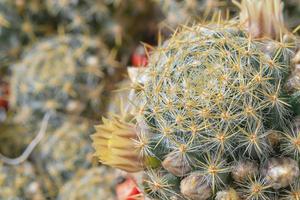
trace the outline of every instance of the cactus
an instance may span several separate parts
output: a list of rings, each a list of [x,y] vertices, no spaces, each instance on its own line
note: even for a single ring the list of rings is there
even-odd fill
[[[80,121],[76,120],[70,121],[70,119],[64,121],[60,126],[55,129],[49,129],[45,137],[41,141],[38,147],[33,153],[32,158],[34,162],[38,168],[39,172],[44,175],[44,179],[52,183],[45,187],[48,191],[47,193],[51,196],[56,196],[58,192],[59,188],[63,187],[63,184],[73,178],[78,171],[87,169],[92,166],[92,149],[89,144],[89,134],[87,134],[92,132],[90,124],[87,121],[81,120]]]
[[[242,9],[239,20],[235,19],[184,26],[173,34],[171,38],[155,49],[150,57],[148,65],[133,82],[136,97],[132,102],[135,107],[129,114],[135,116],[134,120],[125,121],[128,127],[120,126],[118,130],[113,131],[125,134],[128,128],[136,131],[127,137],[130,146],[120,148],[108,145],[117,141],[113,135],[106,134],[107,141],[98,136],[110,130],[112,122],[105,122],[93,138],[96,152],[102,151],[103,155],[97,154],[101,161],[115,167],[129,171],[121,164],[132,164],[139,159],[144,169],[143,184],[145,195],[152,199],[168,200],[173,199],[203,200],[210,199],[227,199],[272,200],[282,196],[287,196],[297,190],[296,182],[299,177],[298,131],[291,132],[289,122],[297,114],[293,108],[298,105],[292,100],[299,88],[288,89],[287,85],[292,85],[290,78],[295,76],[293,58],[296,54],[298,45],[296,36],[288,32],[283,21],[282,13],[283,5],[280,1],[256,0],[245,0],[240,3],[234,2]],[[120,159],[110,160],[110,153],[117,151]],[[146,161],[150,158],[160,162],[159,166]],[[136,152],[130,151],[134,142]],[[138,171],[139,167],[130,169]]]
[[[31,0],[26,1],[26,2],[22,0],[18,1],[3,0],[0,2],[1,28],[1,41],[7,43],[2,44],[2,48],[6,48],[6,57],[1,57],[1,61],[5,61],[10,57],[12,63],[22,52],[22,48],[27,45],[32,43],[39,37],[45,36],[50,34],[54,32],[56,26],[54,18],[49,15],[46,11],[41,1]]]
[[[112,169],[104,167],[95,167],[79,173],[70,181],[65,184],[61,189],[57,200],[62,200],[66,199],[71,200],[83,199],[100,200],[112,200],[116,199],[115,195],[113,191],[114,184],[113,180],[117,178],[117,173]]]
[[[60,112],[66,114],[80,114],[90,117],[97,116],[93,110],[99,110],[102,106],[104,102],[102,96],[103,92],[107,86],[106,80],[113,75],[116,63],[111,57],[105,46],[99,40],[79,35],[66,35],[45,39],[34,46],[24,54],[22,60],[12,68],[11,89],[11,104],[13,108],[18,109],[25,119],[28,119],[30,115],[37,116],[48,111]]]
[[[43,3],[47,11],[53,16],[59,19],[59,25],[64,25],[65,31],[69,32],[94,33],[103,31],[103,29],[107,29],[107,24],[112,23],[111,13],[110,13],[109,9],[103,1],[99,0],[94,1],[90,0],[76,1],[68,0],[64,1],[54,0],[47,0]]]
[[[18,166],[7,166],[0,162],[0,199],[9,199],[18,200],[25,199],[40,200],[47,199],[43,195],[42,188],[40,183],[37,178],[34,167],[28,162],[26,162]]]

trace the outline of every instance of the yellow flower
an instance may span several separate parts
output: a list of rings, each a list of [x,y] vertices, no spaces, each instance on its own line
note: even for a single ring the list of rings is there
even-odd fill
[[[143,163],[140,158],[138,148],[137,149],[134,142],[137,138],[137,131],[134,124],[127,122],[116,117],[109,119],[103,118],[103,124],[96,126],[96,133],[92,137],[93,142],[93,146],[96,151],[95,155],[98,157],[101,163],[129,172],[137,172],[143,169]]]

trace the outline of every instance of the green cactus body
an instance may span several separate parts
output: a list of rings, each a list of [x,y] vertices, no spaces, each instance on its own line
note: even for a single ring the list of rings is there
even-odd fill
[[[96,167],[83,171],[79,173],[71,180],[64,185],[61,189],[57,200],[62,200],[66,199],[71,200],[83,199],[100,200],[112,200],[116,199],[115,195],[113,191],[114,183],[113,185],[113,180],[117,178],[117,173],[112,169],[104,167]]]
[[[285,155],[286,149],[275,148],[274,135],[270,136],[272,132],[281,131],[287,126],[293,112],[287,100],[284,85],[292,65],[291,60],[295,53],[295,44],[292,40],[288,42],[284,39],[280,42],[269,39],[251,39],[247,32],[233,21],[224,23],[196,25],[189,27],[184,27],[176,33],[166,42],[155,50],[150,58],[148,67],[142,75],[147,78],[139,84],[143,87],[137,94],[137,123],[140,128],[145,130],[139,138],[148,139],[140,149],[142,155],[155,157],[162,162],[162,167],[154,170],[146,168],[145,172],[148,176],[162,178],[153,190],[145,189],[150,198],[166,200],[172,198],[199,200],[206,199],[213,199],[218,191],[231,187],[236,190],[240,198],[253,200],[268,199],[274,199],[299,176],[298,156],[290,158],[284,157],[272,158],[276,155]],[[179,191],[179,183],[168,184],[167,177],[172,175],[181,182]],[[218,198],[227,195],[233,195],[237,199],[235,192],[229,193],[224,192],[218,194]],[[201,191],[208,195],[201,197]],[[265,170],[258,170],[265,167]]]
[[[89,133],[91,133],[91,125],[87,121],[81,120],[79,124],[78,121],[67,121],[65,120],[62,125],[54,129],[50,129],[46,134],[33,154],[32,157],[41,174],[43,174],[45,179],[47,179],[51,184],[44,186],[48,191],[47,193],[52,196],[56,196],[59,189],[66,182],[73,178],[78,171],[85,170],[92,166],[92,149],[90,145],[89,137]]]
[[[101,97],[106,86],[106,81],[114,72],[114,66],[116,63],[110,58],[108,50],[99,40],[79,35],[67,35],[46,39],[38,43],[25,53],[21,61],[12,68],[13,73],[11,81],[11,101],[12,107],[20,110],[24,115],[24,121],[29,118],[30,114],[36,115],[43,114],[48,111],[55,111],[65,113],[80,114],[90,117],[97,115],[92,111],[101,109],[104,101]]]
[[[38,181],[37,175],[36,175],[34,167],[28,162],[25,162],[20,165],[16,166],[7,166],[0,162],[0,199],[5,199],[20,200],[25,199],[40,200],[47,199],[43,196],[41,184]]]

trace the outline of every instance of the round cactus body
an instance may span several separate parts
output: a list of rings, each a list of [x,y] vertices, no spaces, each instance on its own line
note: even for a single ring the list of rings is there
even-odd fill
[[[297,113],[293,108],[299,105],[293,100],[300,88],[292,87],[299,83],[291,83],[290,78],[298,79],[293,70],[298,43],[297,38],[286,30],[281,12],[284,5],[280,1],[256,0],[244,0],[241,4],[234,2],[242,9],[240,20],[231,20],[184,26],[176,31],[171,38],[152,51],[146,69],[142,70],[133,81],[135,97],[132,101],[135,108],[129,112],[136,119],[123,122],[122,126],[112,123],[115,121],[104,121],[93,138],[97,153],[103,148],[107,151],[97,157],[106,164],[128,171],[124,166],[127,162],[134,164],[139,159],[144,169],[143,187],[145,195],[151,199],[166,200],[172,199],[203,200],[219,199],[276,200],[283,196],[288,196],[298,190],[297,185],[299,174],[298,132],[296,128],[290,128],[290,122]],[[129,144],[121,147],[109,145],[118,141],[114,133],[125,136],[129,127],[131,131],[126,142]],[[108,159],[113,151],[118,152],[118,159]],[[145,161],[149,158],[156,160],[155,167]],[[113,127],[114,131],[103,139],[100,134],[107,134]],[[129,150],[133,144],[138,153]],[[131,171],[140,169],[130,167]]]
[[[282,142],[278,137],[283,137],[282,130],[287,127],[293,113],[288,101],[284,81],[291,71],[292,61],[296,48],[294,43],[280,42],[270,39],[252,39],[248,32],[234,22],[198,25],[182,29],[161,46],[156,49],[150,57],[149,63],[146,69],[140,69],[133,83],[136,97],[131,100],[135,106],[128,114],[135,115],[135,120],[126,121],[104,120],[104,124],[100,126],[93,138],[100,160],[104,163],[128,171],[140,171],[140,166],[136,164],[136,160],[142,161],[146,174],[144,181],[145,192],[150,198],[167,200],[173,198],[198,200],[225,197],[229,195],[249,199],[271,199],[275,197],[279,189],[286,188],[296,180],[299,175],[298,159],[285,157],[271,158],[276,153],[285,154],[276,146]],[[151,169],[155,166],[145,161],[150,158],[160,165],[157,169]],[[123,137],[122,147],[118,145],[113,146],[121,137],[115,137],[115,133]],[[232,187],[236,193],[225,191],[226,187]],[[133,144],[140,153],[129,150]],[[112,152],[118,152],[118,159],[113,159]]]
[[[294,55],[295,47],[269,39],[253,40],[245,30],[232,23],[218,24],[196,25],[182,30],[175,34],[162,46],[157,49],[150,58],[147,70],[142,74],[148,79],[141,83],[142,88],[137,94],[137,120],[148,132],[146,136],[148,140],[147,145],[140,149],[146,156],[153,156],[160,160],[164,169],[177,177],[187,177],[196,170],[201,176],[201,181],[196,181],[200,189],[209,184],[212,191],[205,199],[213,197],[216,191],[231,184],[229,173],[231,170],[233,178],[239,187],[246,187],[238,191],[242,196],[250,199],[271,198],[271,186],[275,189],[288,186],[299,176],[299,167],[294,160],[287,158],[280,158],[276,163],[263,164],[274,152],[273,143],[268,140],[268,135],[275,129],[281,130],[287,123],[293,113],[288,102],[284,97],[286,93],[283,81],[291,70],[291,60]],[[262,166],[267,165],[270,169],[267,174],[262,180],[257,177],[259,170],[257,162]],[[246,183],[254,183],[261,184],[261,192],[254,194]],[[194,191],[188,191],[184,190],[177,194],[183,198],[192,199],[200,199],[192,196]],[[281,171],[292,169],[295,174],[288,175]],[[161,199],[169,199],[168,193],[165,193]],[[186,188],[190,190],[194,189],[187,184]],[[236,168],[232,163],[238,160]],[[278,167],[277,162],[286,165]],[[181,180],[182,185],[188,177]],[[264,191],[268,184],[268,190]]]
[[[116,199],[113,189],[114,185],[114,181],[117,177],[117,173],[112,169],[104,167],[95,167],[79,173],[71,180],[64,185],[61,189],[57,200],[65,200],[63,199],[74,200],[86,199],[95,200],[112,200]]]
[[[20,165],[16,166],[7,166],[0,162],[0,199],[5,199],[20,200],[25,199],[40,200],[47,199],[43,195],[41,184],[38,181],[37,176],[33,167],[29,162],[25,162]]]
[[[102,94],[106,86],[105,82],[115,69],[111,66],[115,64],[110,58],[109,53],[103,44],[98,40],[79,35],[66,35],[43,40],[26,52],[19,64],[13,66],[13,73],[11,83],[11,101],[12,107],[19,109],[20,113],[35,114],[42,114],[48,111],[56,111],[65,113],[80,114],[87,116],[95,116],[95,111],[100,109],[103,103]],[[25,119],[29,116],[24,114]]]

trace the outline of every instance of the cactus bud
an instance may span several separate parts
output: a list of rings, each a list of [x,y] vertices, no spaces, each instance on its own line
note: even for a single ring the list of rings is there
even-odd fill
[[[234,189],[230,188],[227,190],[219,191],[216,195],[216,196],[215,200],[240,200],[240,198],[236,191]]]
[[[192,169],[188,162],[187,161],[184,154],[180,152],[175,151],[168,154],[162,163],[162,165],[165,169],[171,173],[176,176],[181,177],[185,175],[191,171]]]
[[[134,148],[135,146],[134,140],[137,139],[136,131],[135,127],[131,124],[121,120],[117,118],[110,120],[103,118],[103,124],[96,127],[96,133],[92,136],[93,142],[93,146],[96,151],[96,155],[100,160],[104,164],[118,168],[128,172],[137,172],[143,169],[138,150]]]
[[[256,162],[247,160],[245,161],[239,161],[233,168],[231,174],[232,172],[232,176],[235,181],[240,182],[246,179],[248,176],[252,176],[258,174],[258,164]]]
[[[182,180],[180,186],[181,193],[187,198],[188,198],[192,200],[205,200],[209,199],[212,195],[212,191],[211,188],[207,182],[206,184],[204,177],[200,174],[202,173],[194,172]]]
[[[271,184],[274,189],[278,189],[286,187],[294,182],[295,179],[299,177],[299,168],[298,163],[294,160],[290,158],[286,157],[282,158],[271,158],[267,163],[264,169],[263,168],[263,173],[265,176],[267,181]]]

